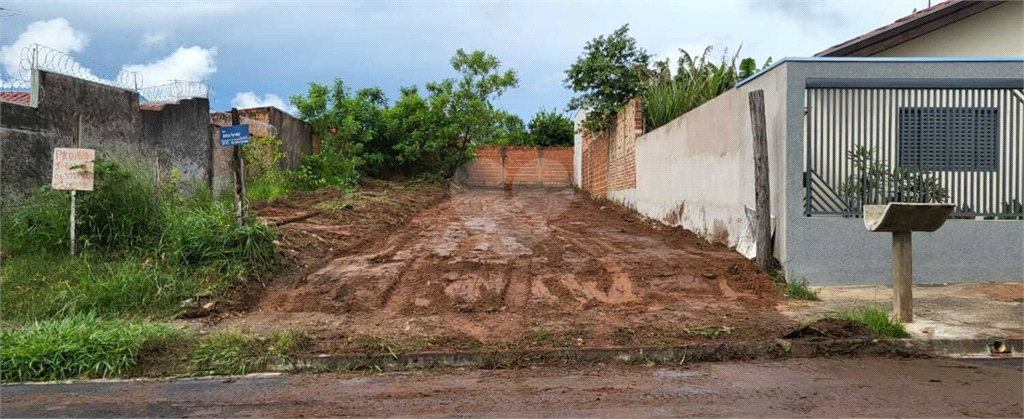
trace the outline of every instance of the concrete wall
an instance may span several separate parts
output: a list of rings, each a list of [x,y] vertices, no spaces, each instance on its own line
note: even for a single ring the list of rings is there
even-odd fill
[[[682,226],[712,241],[734,246],[743,229],[744,207],[754,208],[755,188],[753,148],[748,94],[754,90],[764,90],[768,138],[772,214],[782,221],[784,208],[784,152],[786,103],[785,84],[785,68],[781,67],[740,88],[731,90],[661,127],[636,139],[636,192],[629,203],[641,213],[670,225]],[[785,258],[785,243],[776,243],[776,257]],[[785,224],[780,222],[777,227],[779,237],[785,229]]]
[[[0,103],[2,125],[0,129],[0,155],[3,183],[0,187],[0,196],[7,199],[25,196],[35,189],[50,182],[53,147],[71,147],[81,119],[80,147],[96,149],[99,157],[112,158],[153,168],[156,156],[160,156],[162,165],[168,173],[171,167],[178,167],[183,182],[207,182],[209,171],[209,107],[207,99],[192,99],[151,111],[140,109],[138,93],[58,74],[40,71],[37,76],[38,83],[36,107]]]
[[[574,116],[574,135],[573,158],[573,163],[574,171],[573,182],[576,187],[582,187],[582,145],[583,141],[582,130],[582,124],[587,115],[586,111],[581,110]]]
[[[1008,1],[900,44],[879,52],[874,56],[885,57],[1018,57],[1024,56],[1024,1]]]
[[[804,167],[804,92],[808,78],[849,79],[948,79],[1001,79],[1020,80],[1024,74],[1024,64],[1020,61],[989,62],[977,61],[922,62],[817,60],[803,61],[793,60],[778,66],[786,69],[786,128],[785,230],[777,235],[777,243],[783,242],[787,249],[783,260],[788,278],[805,277],[814,285],[839,284],[885,284],[891,281],[891,238],[889,234],[866,232],[861,219],[804,215],[802,178]],[[1011,281],[1024,281],[1024,221],[1008,220],[949,220],[946,226],[934,233],[915,233],[913,246],[915,283]]]
[[[522,185],[567,186],[573,185],[573,150],[567,147],[489,147],[480,147],[475,150],[476,159],[463,166],[459,173],[460,181],[469,185],[486,186]]]

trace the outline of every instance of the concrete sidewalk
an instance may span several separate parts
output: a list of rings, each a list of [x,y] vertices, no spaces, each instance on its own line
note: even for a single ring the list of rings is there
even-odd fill
[[[1024,311],[1021,306],[1024,299],[1024,282],[1000,283],[935,285],[914,285],[913,290],[913,302],[914,322],[906,325],[913,338],[921,339],[1021,339],[1024,335]],[[891,311],[892,307],[893,291],[891,285],[874,285],[870,286],[842,286],[812,287],[819,295],[820,301],[811,302],[807,301],[788,300],[779,308],[784,314],[800,322],[808,322],[824,316],[828,313],[856,307],[875,306]]]

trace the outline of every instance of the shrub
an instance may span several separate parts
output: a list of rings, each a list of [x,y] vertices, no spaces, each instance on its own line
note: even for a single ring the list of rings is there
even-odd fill
[[[268,136],[255,136],[251,142],[242,148],[243,156],[245,160],[246,179],[258,179],[268,173],[273,172],[278,170],[278,164],[286,155],[282,150],[282,142],[278,137],[272,135]]]
[[[56,380],[78,377],[98,378],[103,377],[117,377],[137,365],[139,351],[148,346],[160,345],[182,337],[182,332],[165,325],[143,322],[131,322],[116,320],[102,320],[93,314],[83,314],[56,321],[37,323],[25,328],[3,331],[0,335],[0,345],[4,349],[0,354],[0,380],[7,382],[15,381]]]
[[[346,155],[335,150],[331,147],[326,147],[321,153],[308,155],[301,158],[301,165],[298,171],[294,174],[293,183],[297,189],[312,190],[327,186],[336,186],[349,187],[357,184],[359,177],[358,168],[358,159]]]

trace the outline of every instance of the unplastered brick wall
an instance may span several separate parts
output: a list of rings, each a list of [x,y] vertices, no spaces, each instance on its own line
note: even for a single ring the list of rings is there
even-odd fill
[[[613,123],[596,138],[589,132],[583,131],[582,155],[583,189],[595,197],[606,198],[610,192],[636,188],[635,144],[636,138],[643,134],[644,130],[642,102],[640,99],[633,99],[617,114]]]
[[[458,174],[462,182],[473,185],[486,186],[526,185],[563,186],[572,185],[573,155],[571,147],[498,147],[488,146],[475,149],[476,159],[463,167]]]

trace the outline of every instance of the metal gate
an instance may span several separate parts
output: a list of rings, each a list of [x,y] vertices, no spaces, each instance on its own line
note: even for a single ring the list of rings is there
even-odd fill
[[[861,216],[863,205],[893,202],[948,202],[956,205],[954,217],[1018,218],[1024,216],[1024,171],[1024,90],[1004,88],[861,88],[809,87],[805,90],[805,215]]]

